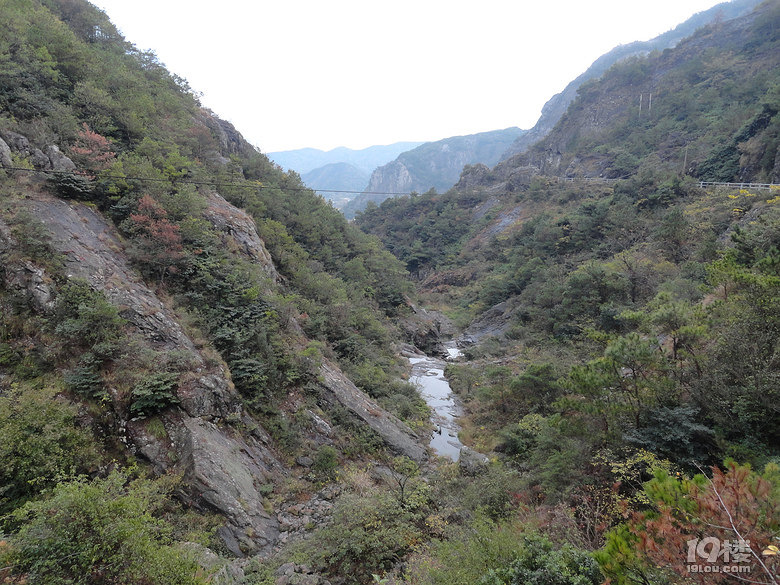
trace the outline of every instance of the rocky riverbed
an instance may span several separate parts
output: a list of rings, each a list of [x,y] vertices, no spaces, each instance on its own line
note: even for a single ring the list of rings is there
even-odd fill
[[[447,457],[458,462],[462,445],[458,438],[459,427],[455,421],[462,413],[459,403],[444,375],[445,362],[443,360],[420,354],[409,356],[412,367],[412,375],[409,381],[417,386],[421,395],[433,411],[432,418],[435,428],[429,445],[438,455]],[[448,355],[452,358],[456,358],[460,352],[454,347],[448,348]]]

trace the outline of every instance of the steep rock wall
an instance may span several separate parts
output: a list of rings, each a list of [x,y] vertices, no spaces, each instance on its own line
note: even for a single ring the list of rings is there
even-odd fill
[[[176,317],[147,286],[127,263],[120,238],[113,228],[97,211],[83,204],[64,201],[41,193],[32,195],[19,203],[50,230],[52,247],[63,255],[66,276],[85,279],[91,287],[104,293],[109,301],[120,309],[120,313],[154,349],[174,349],[188,353],[194,370],[178,391],[179,405],[160,414],[168,436],[162,440],[147,432],[141,420],[120,420],[118,432],[129,447],[146,458],[159,470],[172,470],[183,474],[190,501],[195,505],[215,510],[227,519],[221,534],[229,547],[236,555],[266,549],[274,543],[278,534],[278,520],[263,509],[262,486],[285,472],[269,447],[270,441],[262,430],[255,431],[255,436],[242,436],[224,421],[247,418],[224,365],[210,365],[181,327]],[[51,291],[45,286],[46,278],[40,269],[28,263],[6,267],[6,283],[31,295],[43,310],[50,306]],[[10,250],[14,245],[6,225],[0,232],[0,252]]]
[[[204,213],[206,219],[222,234],[224,242],[252,261],[258,263],[274,282],[279,282],[280,278],[272,259],[262,240],[258,235],[254,221],[249,214],[227,202],[223,197],[215,192],[208,194],[208,206]]]
[[[362,391],[333,364],[325,362],[320,369],[321,384],[342,406],[346,408],[361,420],[374,431],[396,452],[419,462],[426,458],[426,450],[421,444],[419,439],[408,426],[382,408]]]

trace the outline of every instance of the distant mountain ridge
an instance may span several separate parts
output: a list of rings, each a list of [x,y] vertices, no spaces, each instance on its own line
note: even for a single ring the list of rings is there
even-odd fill
[[[271,160],[286,170],[293,170],[302,175],[326,165],[337,163],[347,163],[369,174],[376,168],[392,160],[402,153],[423,144],[422,142],[399,142],[387,145],[377,145],[357,150],[344,147],[340,147],[327,151],[310,148],[273,152],[266,154]]]
[[[364,188],[370,177],[369,173],[351,164],[344,162],[326,164],[300,176],[307,186],[315,190],[328,200],[332,201],[335,207],[340,208],[357,195]],[[351,191],[354,193],[341,193],[333,191]]]
[[[365,192],[353,199],[344,209],[345,215],[350,218],[357,212],[365,208],[369,201],[379,203],[389,197],[388,193],[395,193],[415,191],[422,192],[432,189],[445,191],[453,186],[458,180],[464,166],[481,163],[491,166],[499,162],[503,153],[525,130],[515,127],[485,132],[470,135],[450,137],[442,140],[423,144],[407,152],[403,152],[394,160],[374,170]]]
[[[548,134],[562,117],[584,83],[599,78],[616,63],[625,59],[673,47],[700,27],[719,20],[728,20],[747,14],[762,0],[732,0],[698,13],[673,29],[647,41],[638,41],[616,47],[600,57],[585,71],[546,103],[536,124],[528,131],[516,127],[464,136],[456,136],[433,142],[402,142],[357,150],[341,147],[328,151],[311,148],[268,153],[269,158],[286,170],[293,170],[301,174],[307,185],[316,190],[331,191],[354,191],[363,189],[363,193],[356,196],[352,194],[321,193],[329,199],[350,218],[366,207],[369,201],[380,203],[393,193],[424,192],[432,188],[442,192],[456,184],[464,167],[479,164],[491,167],[525,151]],[[371,178],[359,187],[361,173]]]

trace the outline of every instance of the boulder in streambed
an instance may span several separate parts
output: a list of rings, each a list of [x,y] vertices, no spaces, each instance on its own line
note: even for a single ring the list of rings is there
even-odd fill
[[[489,464],[489,460],[487,456],[465,446],[461,448],[458,463],[459,469],[462,475],[475,476],[487,472]]]

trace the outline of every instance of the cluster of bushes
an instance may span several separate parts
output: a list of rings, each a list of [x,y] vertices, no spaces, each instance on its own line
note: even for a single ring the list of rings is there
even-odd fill
[[[104,478],[91,480],[81,477],[56,485],[45,499],[31,502],[14,510],[9,522],[19,528],[10,544],[4,540],[0,545],[0,575],[10,581],[14,574],[23,582],[63,585],[67,583],[155,583],[175,585],[199,585],[207,582],[203,571],[195,560],[195,548],[188,549],[174,541],[172,525],[164,520],[166,508],[173,507],[167,495],[173,487],[170,483],[133,478],[123,471],[113,471]],[[193,540],[199,538],[194,534],[189,534]]]

